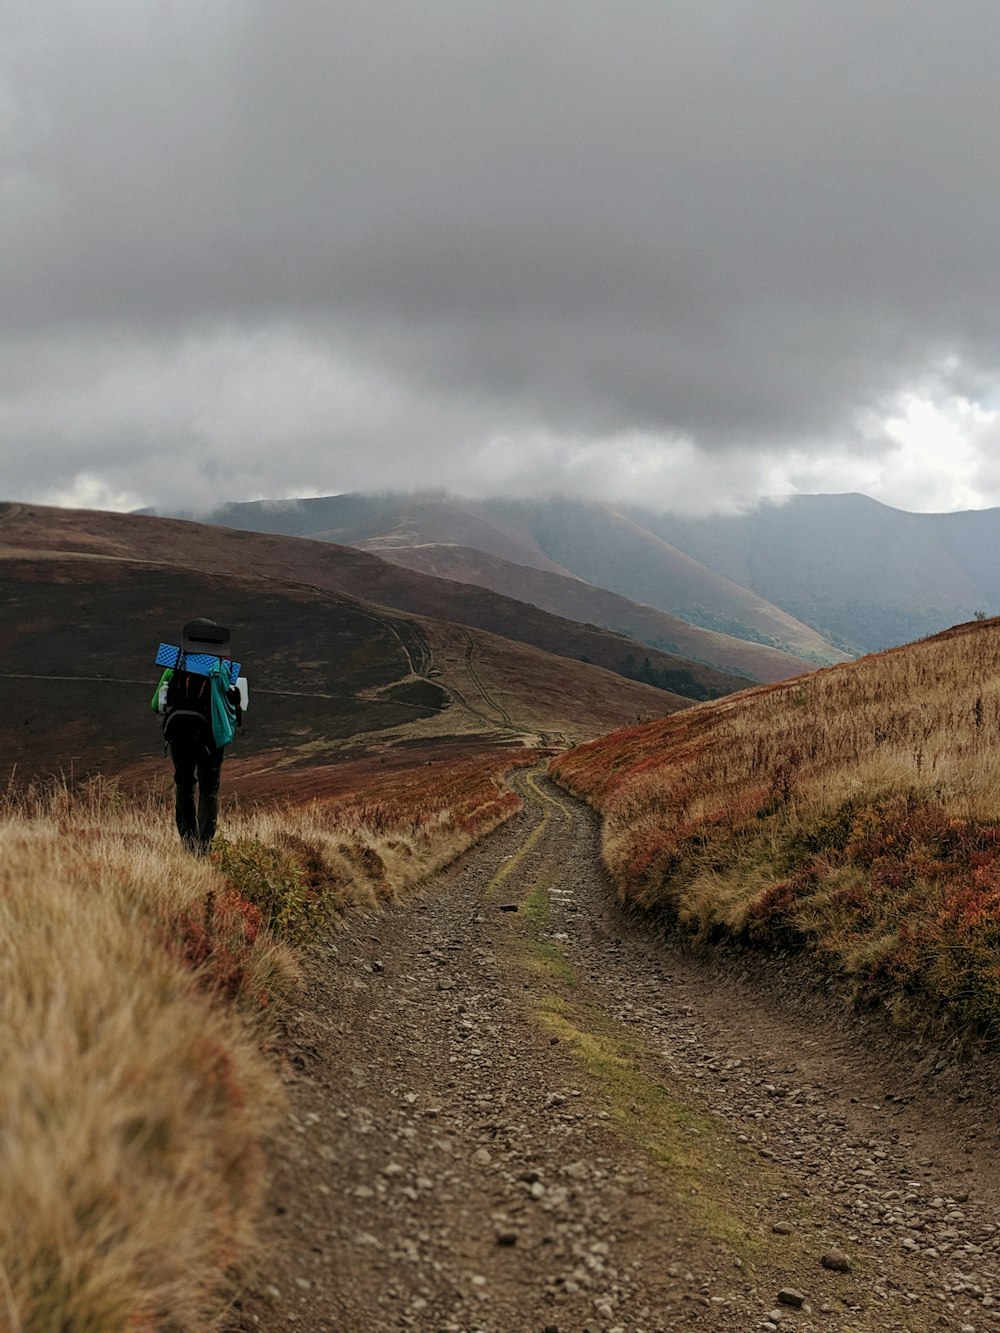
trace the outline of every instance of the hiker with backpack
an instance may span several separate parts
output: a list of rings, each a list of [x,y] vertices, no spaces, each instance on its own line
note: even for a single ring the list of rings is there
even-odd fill
[[[207,855],[216,832],[221,772],[225,749],[241,724],[244,696],[236,683],[239,667],[230,660],[230,630],[201,617],[184,625],[180,647],[161,645],[155,661],[165,667],[152,700],[152,708],[161,715],[165,747],[173,760],[176,825],[184,847],[195,855]]]

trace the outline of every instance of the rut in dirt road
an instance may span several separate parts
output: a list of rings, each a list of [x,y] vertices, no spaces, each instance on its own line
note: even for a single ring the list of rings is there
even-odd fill
[[[432,1330],[491,1333],[784,1328],[877,1331],[1000,1328],[1000,1242],[994,1129],[967,1091],[953,1106],[857,1043],[850,1030],[809,1017],[632,925],[614,905],[600,867],[594,816],[537,774],[518,778],[527,808],[415,900],[358,921],[312,958],[307,995],[289,1040],[289,1131],[274,1145],[275,1175],[265,1261],[238,1323],[243,1329]]]

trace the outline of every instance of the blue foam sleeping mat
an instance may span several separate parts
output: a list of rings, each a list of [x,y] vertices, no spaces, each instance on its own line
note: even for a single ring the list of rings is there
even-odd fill
[[[194,674],[209,675],[215,665],[220,659],[216,656],[209,654],[183,654],[177,646],[160,643],[155,659],[156,666],[175,668],[179,665],[185,670]],[[223,665],[229,667],[231,684],[235,684],[240,672],[240,662],[228,662],[223,659]]]

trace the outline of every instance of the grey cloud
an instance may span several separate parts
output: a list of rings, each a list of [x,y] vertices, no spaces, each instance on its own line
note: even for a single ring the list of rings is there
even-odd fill
[[[52,340],[82,369],[96,339],[112,358],[116,339],[187,366],[144,405],[127,397],[125,438],[168,434],[205,446],[206,387],[189,355],[193,338],[230,347],[232,332],[293,329],[300,341],[364,364],[404,415],[367,424],[362,402],[344,437],[369,439],[370,485],[410,468],[390,443],[413,440],[440,482],[462,461],[462,443],[521,429],[595,439],[635,432],[688,437],[703,451],[772,447],[816,452],[858,441],[857,416],[950,363],[948,388],[995,389],[1000,336],[1000,195],[995,131],[1000,121],[1000,9],[990,0],[943,6],[936,0],[666,0],[652,5],[590,0],[296,0],[181,0],[168,7],[141,0],[54,0],[45,6],[14,0],[14,21],[0,53],[0,244],[9,260],[0,279],[0,343],[37,349],[25,379],[59,378]],[[319,474],[334,455],[344,476],[365,473],[358,457],[337,452],[338,427],[292,412],[285,443]],[[114,403],[90,396],[94,438]],[[236,485],[241,460],[228,452],[215,471]],[[219,391],[240,392],[230,361]],[[23,409],[1,419],[31,434]],[[53,435],[40,407],[33,434]],[[224,430],[211,447],[235,448]],[[325,398],[332,416],[345,398]]]

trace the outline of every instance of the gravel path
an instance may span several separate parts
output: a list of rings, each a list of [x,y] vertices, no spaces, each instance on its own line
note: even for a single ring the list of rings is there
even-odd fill
[[[287,1080],[292,1111],[286,1133],[275,1145],[271,1220],[256,1284],[242,1300],[239,1329],[370,1331],[402,1329],[489,1333],[674,1330],[979,1330],[1000,1328],[1000,1222],[995,1119],[979,1088],[942,1061],[916,1065],[802,992],[775,961],[704,963],[631,922],[614,906],[599,865],[597,828],[591,813],[536,775],[519,778],[527,809],[415,900],[355,923],[310,959],[307,993],[289,1031]]]

